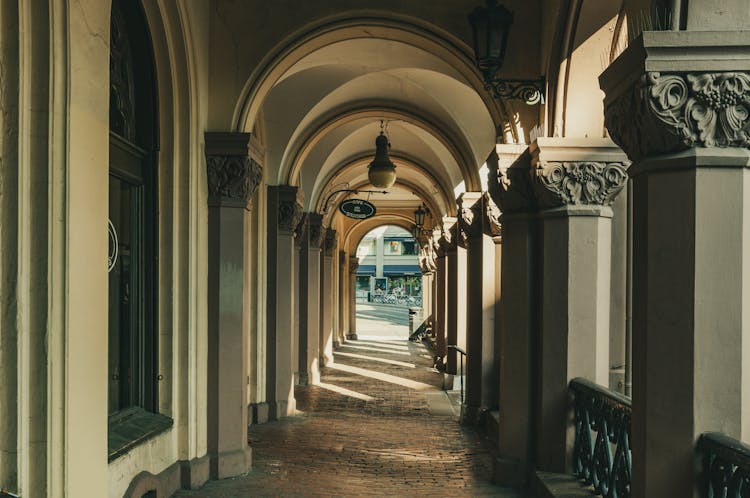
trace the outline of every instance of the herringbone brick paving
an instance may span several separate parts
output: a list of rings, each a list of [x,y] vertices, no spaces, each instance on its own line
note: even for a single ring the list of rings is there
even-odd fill
[[[444,397],[440,390],[441,375],[431,368],[431,357],[423,346],[403,341],[373,341],[352,341],[356,348],[345,345],[338,351],[370,356],[373,360],[336,354],[335,365],[322,369],[320,386],[297,387],[295,391],[299,416],[252,427],[248,437],[253,450],[253,470],[245,476],[208,483],[201,490],[177,493],[178,497],[227,498],[266,496],[300,497],[417,496],[443,497],[474,496],[520,497],[514,492],[491,484],[491,455],[488,447],[472,430],[460,427],[445,400],[440,410],[431,409],[428,397]],[[414,367],[379,362],[374,359],[411,363]]]

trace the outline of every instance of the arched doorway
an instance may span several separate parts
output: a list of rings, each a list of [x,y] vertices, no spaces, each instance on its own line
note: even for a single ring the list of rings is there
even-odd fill
[[[404,228],[393,225],[383,225],[368,232],[358,244],[356,253],[359,263],[356,279],[355,294],[356,314],[358,338],[380,338],[407,339],[410,332],[410,309],[412,313],[411,320],[422,305],[422,276],[418,261],[419,244]]]

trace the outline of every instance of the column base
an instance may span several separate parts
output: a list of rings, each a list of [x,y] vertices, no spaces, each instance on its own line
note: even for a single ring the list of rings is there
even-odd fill
[[[184,489],[195,489],[199,488],[209,480],[210,474],[210,459],[208,454],[202,457],[180,462],[181,468],[181,487]]]
[[[245,473],[250,470],[252,463],[252,449],[248,446],[242,449],[235,450],[210,454],[210,475],[212,479],[222,479],[237,476]]]
[[[269,403],[264,402],[260,403],[254,403],[250,404],[249,409],[252,424],[263,424],[269,421],[270,417],[270,408]]]
[[[333,341],[333,349],[335,350],[340,348],[341,346],[341,342],[337,340],[335,341]]]
[[[528,480],[529,468],[527,464],[517,460],[507,459],[498,457],[493,462],[493,470],[492,479],[493,483],[503,486],[519,487],[526,487]]]
[[[295,372],[296,381],[296,385],[302,386],[306,386],[310,384],[309,383],[308,374],[305,372],[297,372],[296,374]]]
[[[357,340],[358,338],[357,334],[355,333],[350,333],[352,332],[348,333],[347,332],[346,339],[349,340]]]
[[[461,410],[461,425],[468,426],[477,427],[483,425],[483,420],[486,410],[481,407],[477,406],[471,406],[464,404]]]
[[[279,418],[293,416],[296,414],[296,398],[292,398],[288,400],[279,401],[275,402],[270,405],[270,412],[269,416],[270,420],[278,420]]]

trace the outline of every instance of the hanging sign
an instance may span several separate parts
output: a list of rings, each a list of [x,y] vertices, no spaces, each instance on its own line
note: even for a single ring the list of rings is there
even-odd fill
[[[339,208],[340,212],[349,218],[358,219],[366,219],[376,215],[376,209],[374,205],[366,200],[358,199],[349,199],[340,203]]]

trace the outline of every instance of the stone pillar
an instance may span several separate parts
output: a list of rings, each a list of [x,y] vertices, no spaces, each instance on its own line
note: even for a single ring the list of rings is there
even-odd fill
[[[446,349],[445,359],[446,373],[456,376],[457,370],[457,353],[453,349],[448,350],[447,345],[457,345],[456,314],[457,298],[456,250],[455,237],[451,234],[451,230],[455,225],[457,219],[445,217],[443,227],[439,240],[440,251],[444,257],[444,302],[443,331],[445,339]]]
[[[679,32],[645,32],[599,78],[605,93],[605,122],[612,136],[634,162],[632,167],[634,260],[633,289],[633,356],[632,483],[633,497],[700,496],[694,445],[701,432],[718,431],[744,441],[750,437],[750,383],[746,374],[750,359],[750,323],[747,312],[750,308],[750,260],[750,151],[748,107],[750,100],[750,46],[746,34],[735,32]],[[747,3],[731,3],[725,13],[747,16]],[[656,56],[679,46],[679,58]]]
[[[347,299],[346,286],[349,275],[345,251],[339,251],[338,256],[338,287],[337,296],[338,306],[337,310],[338,316],[338,321],[337,336],[334,344],[334,348],[338,348],[346,340],[346,327],[348,322],[347,307]]]
[[[463,414],[463,423],[474,424],[479,421],[478,417],[486,407],[486,384],[485,376],[491,368],[487,365],[484,351],[485,343],[485,325],[488,307],[494,307],[494,288],[492,298],[488,300],[487,283],[492,277],[492,270],[487,271],[485,257],[487,250],[482,229],[482,194],[477,192],[467,192],[458,197],[459,214],[458,218],[459,232],[459,243],[466,248],[467,258],[467,294],[466,298],[467,332],[467,355],[466,390]],[[489,274],[490,278],[486,277],[485,272]]]
[[[440,371],[445,371],[446,345],[446,275],[447,271],[446,262],[446,255],[439,243],[439,239],[442,234],[442,229],[434,229],[432,244],[436,247],[435,252],[436,256],[435,263],[436,268],[435,273],[435,301],[434,306],[435,310],[433,324],[433,330],[435,337],[435,350],[434,354],[439,358],[435,366]]]
[[[333,256],[338,244],[336,231],[331,229],[325,229],[325,233],[323,253],[323,263],[321,275],[320,296],[320,302],[321,306],[320,315],[320,342],[319,346],[320,360],[320,364],[323,366],[333,362],[333,346],[334,340],[333,319],[332,319],[334,308]]]
[[[575,377],[583,377],[606,387],[609,383],[610,290],[612,217],[611,204],[626,182],[628,161],[623,152],[608,139],[538,138],[530,147],[532,169],[540,220],[541,310],[539,353],[539,411],[537,421],[537,465],[543,471],[568,472],[572,464],[573,427],[570,412],[568,383]]]
[[[359,262],[358,258],[350,255],[349,259],[348,276],[349,274],[348,304],[349,302],[348,308],[349,314],[348,318],[349,326],[349,330],[346,336],[346,339],[353,340],[357,340],[356,315],[356,285],[357,271],[359,266]]]
[[[482,226],[485,251],[483,255],[484,261],[484,287],[483,291],[485,307],[483,321],[483,345],[482,352],[484,368],[483,389],[483,405],[491,410],[497,410],[499,401],[499,391],[500,331],[500,321],[501,289],[500,284],[501,270],[502,240],[500,220],[501,212],[489,194],[485,192],[482,197]]]
[[[535,297],[536,267],[534,236],[535,226],[534,203],[530,180],[530,157],[525,146],[501,144],[496,146],[496,153],[490,157],[489,193],[502,212],[502,238],[501,281],[499,367],[499,424],[498,457],[494,470],[494,480],[499,483],[518,486],[525,485],[532,464],[534,439],[532,398],[535,366],[533,362],[536,328]]]
[[[242,474],[251,467],[251,451],[247,441],[248,413],[247,378],[247,338],[243,328],[243,293],[245,214],[248,203],[262,179],[262,167],[249,157],[249,133],[207,133],[205,137],[208,186],[209,191],[208,236],[208,345],[207,440],[211,477],[216,479]]]
[[[319,363],[320,327],[320,301],[321,249],[323,238],[322,215],[315,213],[305,213],[306,231],[301,255],[300,282],[300,324],[299,347],[299,385],[317,384],[320,379]]]
[[[267,346],[266,367],[266,399],[269,404],[269,418],[274,419],[295,414],[294,382],[295,364],[294,346],[296,341],[294,336],[297,307],[296,277],[295,273],[297,258],[294,237],[295,230],[302,217],[302,208],[298,200],[298,188],[289,186],[268,186],[267,259],[267,297],[266,342]]]

